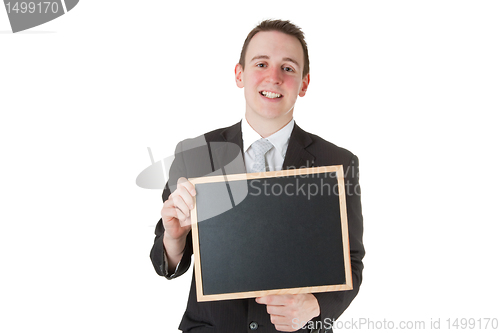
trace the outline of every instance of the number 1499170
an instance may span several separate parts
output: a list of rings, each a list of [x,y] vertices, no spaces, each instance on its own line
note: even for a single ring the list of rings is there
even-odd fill
[[[472,318],[468,318],[452,319],[448,318],[446,321],[447,323],[448,329],[492,329],[498,329],[499,323],[497,318],[478,318],[480,319]]]
[[[39,14],[52,12],[54,14],[59,12],[59,4],[56,2],[36,2],[38,3],[32,2],[6,2],[5,5],[8,13],[20,13],[24,14],[31,13],[31,14],[35,13],[39,13]]]

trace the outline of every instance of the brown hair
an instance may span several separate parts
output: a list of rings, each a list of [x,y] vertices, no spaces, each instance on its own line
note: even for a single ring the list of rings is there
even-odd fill
[[[304,34],[300,28],[289,21],[277,20],[265,20],[255,27],[248,35],[243,45],[240,57],[239,63],[244,69],[245,63],[245,57],[247,49],[251,39],[260,31],[278,31],[297,38],[301,44],[303,50],[304,56],[304,66],[302,74],[304,78],[309,72],[309,61],[307,45],[305,41]]]

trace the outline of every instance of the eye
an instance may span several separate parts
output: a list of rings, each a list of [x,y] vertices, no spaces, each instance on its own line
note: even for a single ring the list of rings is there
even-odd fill
[[[259,67],[263,68],[267,66],[263,63],[259,63],[255,65],[258,67]]]
[[[282,68],[284,69],[282,70],[289,72],[294,72],[294,69],[290,67],[286,66]]]

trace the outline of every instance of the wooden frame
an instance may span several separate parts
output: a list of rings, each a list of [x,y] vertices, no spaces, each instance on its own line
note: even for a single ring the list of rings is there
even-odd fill
[[[194,263],[197,297],[197,301],[210,301],[257,297],[275,294],[287,294],[310,293],[347,290],[352,290],[352,277],[350,257],[348,229],[343,168],[342,165],[332,166],[297,169],[249,174],[238,174],[196,178],[189,179],[190,182],[195,185],[195,189],[199,184],[217,183],[224,182],[228,184],[233,181],[247,180],[247,185],[249,180],[257,180],[289,177],[300,177],[324,174],[330,174],[335,173],[338,186],[338,202],[340,213],[340,222],[342,245],[343,259],[343,263],[345,271],[345,279],[344,283],[331,285],[309,286],[305,286],[294,288],[290,288],[233,292],[210,294],[204,294],[203,282],[202,265],[200,251],[200,238],[198,220],[198,208],[196,196],[194,208],[191,212],[193,247],[195,259]]]

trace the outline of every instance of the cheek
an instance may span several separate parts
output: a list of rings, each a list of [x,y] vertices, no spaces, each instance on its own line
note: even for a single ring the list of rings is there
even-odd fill
[[[250,85],[255,86],[259,85],[262,81],[263,80],[263,76],[258,74],[255,74],[248,78],[250,83]]]
[[[294,93],[294,94],[298,94],[300,90],[301,85],[301,81],[293,80],[294,79],[283,82],[285,85],[287,90]]]

